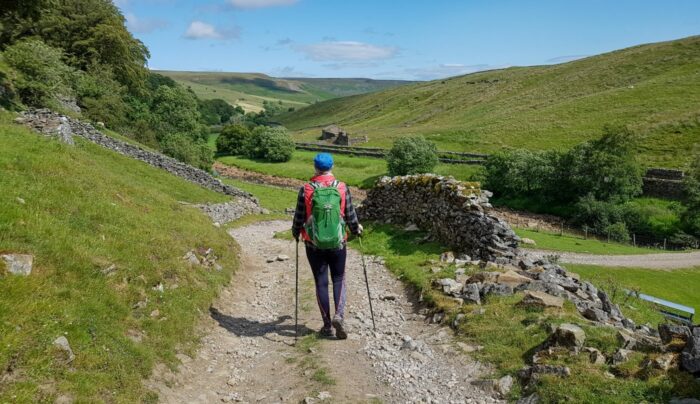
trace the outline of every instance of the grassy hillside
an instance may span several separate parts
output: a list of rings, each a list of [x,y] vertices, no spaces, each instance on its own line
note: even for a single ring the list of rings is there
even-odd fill
[[[201,99],[221,98],[232,104],[239,105],[249,111],[260,111],[263,101],[282,101],[285,105],[298,108],[320,101],[345,96],[371,92],[408,83],[404,81],[392,80],[377,80],[353,78],[275,78],[263,74],[253,73],[186,72],[171,71],[158,71],[158,73],[165,75],[191,88]]]
[[[76,147],[69,147],[12,124],[10,113],[0,113],[0,238],[0,253],[25,253],[34,255],[34,269],[29,277],[8,275],[0,263],[0,402],[52,402],[63,395],[79,402],[152,402],[157,398],[141,384],[155,363],[177,364],[176,352],[191,353],[196,343],[195,325],[214,297],[220,285],[226,283],[237,264],[235,244],[223,229],[218,229],[198,210],[178,202],[217,202],[227,200],[223,195],[208,191],[144,164],[78,139]],[[187,265],[181,256],[196,248],[212,248],[223,267],[221,271]],[[59,335],[68,338],[76,359],[69,365],[52,343]]]
[[[599,135],[603,124],[627,124],[638,133],[640,158],[645,164],[678,167],[689,162],[689,152],[700,140],[700,35],[675,41],[638,46],[559,65],[509,68],[393,88],[379,92],[325,101],[282,116],[279,121],[296,132],[298,138],[311,139],[318,136],[319,128],[330,123],[339,123],[355,135],[369,135],[371,146],[390,146],[395,138],[406,135],[421,134],[436,142],[439,148],[463,151],[493,152],[506,147],[524,147],[532,149],[566,148]]]

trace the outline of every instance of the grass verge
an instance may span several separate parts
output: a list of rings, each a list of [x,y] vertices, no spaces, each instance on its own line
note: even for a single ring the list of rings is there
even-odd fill
[[[143,386],[142,380],[149,376],[155,362],[177,365],[176,352],[192,353],[199,337],[195,327],[220,287],[227,282],[237,266],[236,245],[224,230],[213,227],[207,217],[197,210],[179,203],[224,202],[227,197],[201,188],[144,164],[78,139],[75,147],[66,146],[11,123],[12,114],[0,113],[0,190],[0,252],[34,254],[34,270],[28,278],[4,274],[0,264],[0,402],[34,402],[53,401],[60,396],[68,396],[79,402],[119,402],[154,401],[158,398]],[[212,247],[223,267],[221,271],[189,266],[181,258],[188,250]],[[68,365],[51,343],[59,336],[67,336],[76,359]],[[105,270],[114,265],[111,275]]]

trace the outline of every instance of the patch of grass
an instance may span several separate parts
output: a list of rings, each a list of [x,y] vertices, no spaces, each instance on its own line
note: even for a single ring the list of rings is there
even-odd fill
[[[327,386],[334,385],[337,383],[329,374],[328,369],[324,368],[320,368],[315,371],[312,376],[312,380],[313,380]]]
[[[238,188],[253,194],[259,201],[262,207],[267,209],[275,213],[284,213],[285,209],[290,208],[295,208],[297,200],[298,192],[268,185],[256,184],[238,180],[226,178],[220,178],[221,181],[227,184]]]
[[[568,269],[579,274],[584,278],[589,279],[598,284],[602,285],[613,282],[625,288],[637,290],[653,296],[695,308],[696,312],[700,312],[700,295],[697,290],[700,283],[700,267],[672,270],[668,271],[639,268],[615,268],[585,265],[566,264]]]
[[[78,139],[75,147],[67,146],[11,123],[13,115],[0,112],[0,230],[0,252],[28,253],[35,256],[33,273],[28,277],[4,276],[0,279],[0,368],[2,373],[12,369],[0,388],[0,402],[29,402],[52,401],[59,395],[67,395],[79,402],[113,401],[118,402],[154,401],[157,397],[142,384],[156,362],[177,365],[176,352],[192,353],[198,340],[196,326],[220,287],[227,282],[238,264],[236,244],[223,229],[214,228],[208,218],[199,211],[178,201],[197,203],[226,201],[225,196],[206,190],[142,163]],[[190,266],[180,257],[195,248],[213,248],[223,271]],[[51,343],[60,335],[66,335],[77,357],[69,366],[61,360]],[[141,343],[128,338],[129,333],[141,335]],[[113,275],[107,276],[101,271],[115,265]],[[153,318],[150,313],[157,309],[161,313]],[[160,283],[165,287],[163,293],[157,290]]]
[[[313,159],[317,153],[315,152],[297,150],[290,161],[285,163],[273,163],[260,160],[254,160],[238,156],[225,156],[217,158],[219,162],[248,170],[278,176],[298,179],[306,181],[313,176]],[[335,165],[333,172],[340,179],[350,185],[362,188],[371,188],[379,177],[386,175],[387,169],[385,160],[381,159],[343,155],[334,155]],[[435,173],[441,175],[450,175],[460,180],[473,180],[478,177],[481,171],[481,166],[440,164],[435,168]]]
[[[561,235],[557,233],[551,233],[526,229],[515,228],[514,230],[518,236],[531,239],[535,241],[536,245],[521,244],[523,248],[529,248],[561,252],[584,253],[590,254],[607,255],[642,254],[650,254],[662,252],[662,250],[638,247],[621,243],[607,242],[592,238],[585,239],[584,237],[567,234]]]
[[[690,163],[692,146],[700,141],[697,106],[700,102],[700,88],[697,67],[700,62],[700,36],[695,36],[678,40],[637,46],[557,65],[506,68],[393,88],[374,93],[324,101],[279,117],[280,122],[294,131],[298,140],[310,140],[317,136],[320,127],[333,123],[343,126],[350,134],[368,135],[371,146],[390,147],[393,141],[400,137],[420,134],[437,143],[439,149],[490,153],[514,147],[536,150],[568,148],[598,136],[604,124],[629,125],[637,136],[636,149],[641,163],[647,166],[684,167]]]

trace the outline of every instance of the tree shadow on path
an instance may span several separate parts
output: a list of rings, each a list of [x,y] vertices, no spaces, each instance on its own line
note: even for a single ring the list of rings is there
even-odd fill
[[[283,342],[269,337],[269,334],[275,334],[282,337],[295,337],[295,327],[293,323],[287,324],[283,324],[288,320],[293,320],[292,316],[287,315],[279,316],[276,320],[269,322],[262,322],[251,320],[241,317],[235,317],[221,313],[218,309],[210,306],[210,313],[212,318],[218,322],[220,326],[224,328],[228,331],[239,336],[252,337],[260,337],[277,342]],[[299,337],[313,333],[314,331],[302,324],[299,324],[298,329]]]

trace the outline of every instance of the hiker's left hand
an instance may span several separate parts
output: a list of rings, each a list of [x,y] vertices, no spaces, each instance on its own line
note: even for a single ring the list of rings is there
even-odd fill
[[[363,226],[360,224],[358,224],[358,230],[357,235],[360,236],[362,235],[363,231]]]

